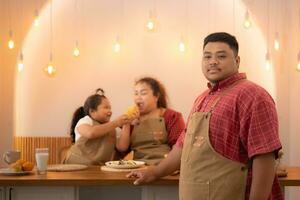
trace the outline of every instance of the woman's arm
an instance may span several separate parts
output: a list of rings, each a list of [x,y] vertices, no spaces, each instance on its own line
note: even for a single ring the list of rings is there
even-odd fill
[[[176,142],[181,133],[184,131],[185,127],[184,118],[183,120],[182,114],[173,110],[169,109],[167,109],[164,114],[164,118],[166,123],[166,127],[168,134],[168,145],[172,147]]]
[[[77,127],[77,130],[80,135],[86,138],[90,139],[102,137],[113,130],[118,127],[120,127],[124,124],[128,122],[128,118],[127,115],[121,115],[121,116],[112,121],[108,122],[104,124],[91,125],[87,124],[82,124]]]
[[[130,115],[126,114],[128,116],[128,120],[126,124],[124,124],[120,133],[120,137],[117,140],[116,147],[118,151],[122,152],[126,152],[128,149],[130,145],[131,126],[132,122],[138,119],[139,115],[139,111],[137,110],[133,111],[135,112],[130,113]]]
[[[125,126],[124,124],[120,133],[120,137],[117,140],[116,148],[121,152],[125,152],[129,148],[130,142],[130,124],[125,124]]]

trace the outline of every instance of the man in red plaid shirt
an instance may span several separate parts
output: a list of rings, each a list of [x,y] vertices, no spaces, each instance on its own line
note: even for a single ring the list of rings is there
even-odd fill
[[[220,32],[208,35],[205,39],[203,47],[202,70],[204,75],[209,82],[208,87],[195,101],[187,122],[186,128],[169,154],[158,166],[152,167],[147,170],[131,172],[127,177],[136,177],[134,184],[146,183],[169,174],[180,168],[179,196],[181,200],[223,199],[238,200],[243,199],[258,200],[277,199],[284,199],[275,173],[275,160],[281,147],[278,134],[278,120],[274,102],[271,96],[261,87],[250,81],[246,80],[246,75],[238,72],[240,60],[238,53],[238,43],[235,37],[227,33]]]

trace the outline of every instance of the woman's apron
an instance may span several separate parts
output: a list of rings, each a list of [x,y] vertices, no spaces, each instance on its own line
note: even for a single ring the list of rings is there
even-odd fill
[[[102,165],[106,162],[112,160],[115,153],[115,147],[116,139],[115,135],[116,133],[115,129],[104,136],[99,138],[92,139],[88,139],[82,136],[77,140],[75,144],[71,146],[71,147],[67,153],[66,157],[63,162],[63,163],[68,164],[75,164],[98,165]],[[94,125],[99,124],[96,122],[94,122]]]
[[[140,160],[146,162],[147,165],[156,165],[169,153],[171,149],[168,144],[168,135],[166,129],[164,118],[160,116],[161,117],[155,118],[151,118],[138,122],[134,126],[131,136],[131,148],[134,152],[133,159],[136,160]]]
[[[248,169],[246,165],[226,158],[214,150],[210,142],[209,135],[209,123],[213,110],[223,95],[221,94],[213,103],[209,112],[196,112],[192,114],[188,125],[183,147],[183,150],[181,160],[179,191],[180,200],[240,200],[244,199],[245,195],[247,176]]]

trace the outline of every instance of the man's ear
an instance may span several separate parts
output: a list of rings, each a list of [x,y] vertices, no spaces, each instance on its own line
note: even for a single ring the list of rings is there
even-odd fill
[[[236,56],[235,61],[236,59],[236,63],[238,69],[239,68],[240,62],[240,56]]]

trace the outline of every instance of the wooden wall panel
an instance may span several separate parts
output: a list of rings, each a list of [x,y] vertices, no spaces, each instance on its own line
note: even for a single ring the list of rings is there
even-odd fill
[[[27,137],[15,136],[13,141],[14,149],[20,150],[21,152],[21,158],[28,161],[35,162],[35,148],[49,148],[49,160],[48,164],[56,164],[61,162],[61,151],[65,150],[67,146],[71,146],[71,142],[70,137]]]

